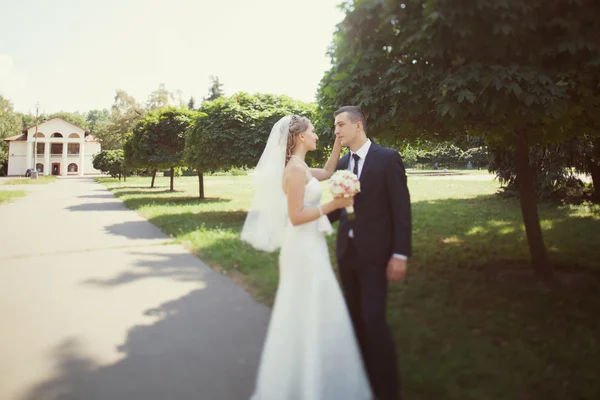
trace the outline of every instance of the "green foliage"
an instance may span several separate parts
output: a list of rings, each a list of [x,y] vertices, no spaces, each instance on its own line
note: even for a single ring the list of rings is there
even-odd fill
[[[108,123],[110,120],[110,111],[107,109],[97,110],[99,109],[95,109],[87,112],[86,116],[86,120],[89,126],[89,130],[92,135],[95,135],[97,130],[104,124]]]
[[[148,100],[146,104],[146,109],[154,111],[169,107],[173,105],[175,101],[175,97],[174,94],[168,91],[165,84],[161,83],[158,89],[150,93]]]
[[[458,0],[363,1],[345,2],[346,18],[338,27],[331,51],[332,69],[326,73],[321,83],[318,95],[321,112],[329,116],[341,104],[357,104],[365,110],[372,135],[442,138],[459,135],[485,135],[490,143],[503,146],[512,145],[515,131],[526,132],[530,144],[559,141],[600,127],[600,115],[595,111],[600,104],[600,46],[596,43],[600,33],[600,3],[593,0],[553,0],[546,2],[523,2],[519,0],[481,0],[469,6]],[[583,127],[578,130],[569,129],[575,126]]]
[[[59,112],[47,115],[42,115],[44,116],[40,118],[40,122],[45,121],[58,117],[68,121],[86,130],[89,130],[90,126],[89,122],[87,120],[87,115],[82,113],[74,112]],[[34,122],[35,125],[35,119]]]
[[[102,140],[103,149],[123,149],[126,134],[132,131],[137,122],[141,120],[146,113],[146,109],[139,105],[135,98],[122,90],[117,90],[114,100],[114,103],[111,109],[110,120],[100,120],[95,127],[95,136]]]
[[[423,138],[437,140],[468,135],[485,137],[487,145],[499,148],[515,148],[520,182],[521,206],[534,269],[548,282],[554,281],[542,235],[536,203],[530,163],[527,158],[531,147],[560,142],[587,134],[598,135],[600,126],[600,51],[598,40],[600,33],[600,2],[593,0],[551,0],[547,1],[495,0],[479,0],[475,3],[456,0],[406,0],[402,2],[389,0],[350,0],[344,3],[345,19],[339,24],[330,53],[332,67],[322,79],[318,94],[322,114],[326,115],[342,104],[360,105],[366,113],[370,135],[395,138]]]
[[[457,146],[452,142],[446,142],[440,143],[419,141],[412,145],[405,145],[400,151],[405,166],[410,167],[432,168],[436,164],[441,168],[466,168],[470,161],[473,168],[487,167],[489,163],[487,148],[484,146],[471,148],[464,151]]]
[[[552,144],[530,150],[529,156],[531,165],[534,172],[534,185],[537,198],[541,200],[552,200],[578,204],[592,197],[592,188],[585,184],[574,172],[589,173],[593,171],[600,149],[593,145],[598,143],[598,139],[588,141],[579,139],[574,139],[568,142],[559,144]],[[491,162],[489,166],[490,171],[496,173],[496,177],[504,185],[502,194],[509,196],[518,196],[518,188],[519,178],[514,161],[515,157],[514,150],[508,149],[494,149],[491,153]]]
[[[193,96],[192,96],[188,102],[188,104],[187,106],[189,110],[194,110],[195,108],[195,100]]]
[[[180,177],[184,175],[183,170],[184,169],[180,167],[176,167],[175,169],[174,167],[174,177]],[[163,170],[163,176],[168,177],[170,177],[171,172],[170,169],[165,169],[167,170]]]
[[[218,76],[210,76],[211,83],[208,96],[203,100],[208,101],[213,101],[223,96],[224,96],[224,94],[222,86],[224,86],[220,82]]]
[[[18,113],[14,113],[20,118],[21,126],[21,130],[24,130],[30,127],[35,125],[35,115],[27,114],[19,112],[16,112]]]
[[[90,122],[88,119],[88,114],[81,113],[77,112],[66,112],[62,111],[54,113],[47,114],[43,113],[38,116],[38,123],[40,124],[49,120],[56,117],[61,118],[84,129],[89,130],[90,126]],[[19,113],[15,113],[20,120],[22,126],[21,130],[27,129],[35,125],[36,121],[35,115],[29,114]]]
[[[21,132],[21,121],[19,116],[15,113],[11,102],[0,95],[0,175],[6,175],[6,162],[8,158],[8,143],[3,140],[5,138],[17,135]]]
[[[418,161],[421,163],[432,164],[437,164],[443,168],[458,168],[463,166],[461,160],[460,160],[463,153],[461,149],[452,144],[439,144],[432,151],[424,153]]]
[[[460,158],[464,165],[470,162],[474,168],[487,168],[490,162],[489,153],[486,147],[482,146],[483,147],[477,147],[471,148],[463,152]]]
[[[183,165],[183,157],[185,146],[185,134],[196,116],[196,112],[183,108],[170,107],[154,111],[150,111],[143,119],[138,122],[132,132],[126,135],[124,147],[125,162],[128,168],[147,169],[157,169],[176,168]],[[176,172],[174,176],[182,175],[180,171]]]
[[[166,108],[156,111],[151,111],[134,127],[133,136],[138,135],[140,138],[138,144],[142,150],[139,154],[144,154],[146,164],[151,167],[160,169],[165,168],[177,167],[181,165],[185,144],[185,133],[193,121],[195,113],[184,108]]]
[[[237,93],[230,97],[221,97],[214,101],[204,102],[199,109],[200,112],[193,125],[187,134],[186,140],[185,161],[189,165],[204,172],[223,170],[227,170],[234,167],[254,167],[258,161],[274,124],[283,116],[293,114],[305,116],[309,118],[313,116],[315,106],[294,100],[287,96],[277,96],[269,94],[257,94]]]
[[[124,169],[123,167],[124,163],[124,152],[120,149],[115,150],[103,150],[94,156],[93,161],[93,167],[98,170],[109,173],[113,178],[119,177],[123,173]]]

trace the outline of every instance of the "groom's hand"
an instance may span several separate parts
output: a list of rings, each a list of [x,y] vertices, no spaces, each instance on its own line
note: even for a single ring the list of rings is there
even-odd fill
[[[405,276],[407,269],[407,260],[399,259],[401,258],[391,257],[388,263],[387,268],[387,276],[388,280],[393,281],[399,281]]]

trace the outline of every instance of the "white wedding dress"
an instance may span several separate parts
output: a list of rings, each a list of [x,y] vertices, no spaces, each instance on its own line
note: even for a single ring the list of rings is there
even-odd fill
[[[371,400],[372,396],[343,295],[334,274],[324,233],[332,233],[332,228],[327,218],[323,217],[299,226],[287,225],[279,259],[280,280],[260,363],[253,400]],[[319,205],[322,193],[321,184],[313,177],[306,185],[304,198],[305,208]]]

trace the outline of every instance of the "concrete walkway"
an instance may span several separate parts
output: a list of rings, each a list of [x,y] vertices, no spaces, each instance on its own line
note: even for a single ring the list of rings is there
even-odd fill
[[[247,399],[251,394],[269,316],[268,308],[255,302],[247,293],[228,278],[211,270],[180,245],[172,244],[167,236],[125,206],[103,187],[89,178],[68,178],[46,185],[27,185],[28,196],[0,206],[0,360],[0,400],[193,400]]]

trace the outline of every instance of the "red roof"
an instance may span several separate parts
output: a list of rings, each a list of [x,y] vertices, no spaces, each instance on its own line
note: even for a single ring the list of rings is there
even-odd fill
[[[11,141],[25,141],[27,140],[26,135],[24,132],[23,134],[10,137],[5,138],[4,141],[8,142]]]

